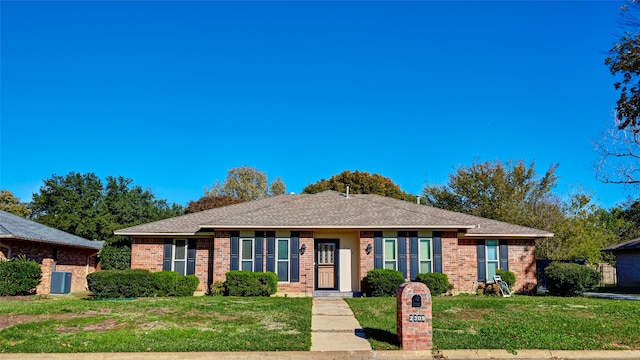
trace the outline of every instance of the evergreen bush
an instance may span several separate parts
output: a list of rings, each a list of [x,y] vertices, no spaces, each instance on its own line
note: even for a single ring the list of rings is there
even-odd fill
[[[253,272],[247,271],[233,270],[226,273],[226,280],[224,283],[225,295],[230,296],[269,296],[276,293],[277,289],[277,275],[272,272]]]
[[[390,296],[396,296],[397,290],[405,281],[403,274],[400,271],[387,269],[374,269],[367,272],[367,275],[364,280],[365,280],[366,295],[375,297]]]
[[[495,274],[501,276],[501,279],[506,282],[509,288],[512,289],[516,282],[516,274],[510,271],[505,271],[501,269],[497,269]]]
[[[547,287],[549,295],[560,296],[579,296],[584,292],[593,289],[598,285],[601,276],[599,272],[585,265],[581,265],[573,263],[568,263],[554,262],[544,269],[547,279]]]
[[[7,260],[0,261],[0,296],[7,296],[30,295],[35,294],[36,288],[40,282],[42,277],[42,271],[40,266],[36,261],[28,259],[22,253],[18,257]]]
[[[126,298],[160,296],[192,296],[196,289],[199,283],[199,279],[194,275],[179,276],[178,273],[171,271],[165,271],[152,273],[147,270],[137,269],[129,270],[104,270],[92,273],[87,276],[87,280],[89,288],[95,298]]]
[[[452,289],[453,289],[453,285],[449,283],[448,276],[447,274],[437,273],[421,273],[416,276],[415,281],[424,283],[428,287],[430,291],[432,296],[435,296],[443,294]]]

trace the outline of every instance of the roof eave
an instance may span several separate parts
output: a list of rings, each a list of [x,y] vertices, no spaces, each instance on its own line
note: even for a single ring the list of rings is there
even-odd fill
[[[3,234],[5,235],[0,235],[0,239],[5,239],[31,242],[44,243],[58,246],[62,246],[79,248],[95,250],[101,250],[103,246],[96,246],[96,247],[88,245],[74,244],[60,242],[43,239],[11,235]]]
[[[506,237],[513,238],[549,238],[555,235],[552,233],[542,234],[512,233],[466,233],[465,236],[467,238],[471,237],[476,238],[495,237],[508,238]]]
[[[415,229],[419,228],[424,229],[472,229],[476,226],[462,225],[437,225],[431,226],[407,225],[367,225],[363,226],[347,225],[208,225],[200,225],[201,229],[221,230],[242,229],[356,229],[369,230],[392,229]]]

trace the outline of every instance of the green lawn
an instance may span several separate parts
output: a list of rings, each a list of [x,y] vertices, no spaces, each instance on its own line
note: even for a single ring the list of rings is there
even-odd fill
[[[454,297],[435,297],[433,301],[433,341],[435,349],[505,349],[510,350],[529,349],[572,350],[640,349],[640,302],[585,298],[536,297],[520,296],[509,298],[474,296],[458,296]],[[396,334],[396,311],[395,298],[357,298],[347,300],[370,341],[374,349],[398,349]]]
[[[244,298],[222,297],[152,298],[132,300],[110,300],[106,301],[86,300],[70,297],[31,297],[18,301],[5,298],[0,300],[0,352],[89,352],[202,351],[260,351],[309,350],[311,341],[310,335],[312,298]]]

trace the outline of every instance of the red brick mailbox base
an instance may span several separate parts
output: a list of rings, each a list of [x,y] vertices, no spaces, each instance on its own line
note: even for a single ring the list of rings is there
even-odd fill
[[[409,282],[404,284],[398,289],[397,296],[397,332],[398,340],[403,350],[430,350],[432,347],[432,300],[430,292],[427,286],[420,282]]]

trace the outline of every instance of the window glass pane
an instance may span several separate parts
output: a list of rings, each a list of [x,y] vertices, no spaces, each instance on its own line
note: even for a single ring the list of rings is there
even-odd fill
[[[497,241],[487,241],[486,244],[486,254],[487,260],[498,260],[498,246]]]
[[[421,261],[422,260],[430,260],[431,258],[430,240],[420,240],[420,245],[419,252]]]
[[[278,281],[287,281],[289,280],[288,275],[288,261],[278,261],[277,267]]]
[[[396,265],[395,261],[385,261],[384,268],[387,269],[396,270]]]
[[[427,273],[431,272],[431,261],[420,261],[420,266],[419,273]]]
[[[494,276],[496,275],[496,271],[498,267],[498,262],[488,262],[487,265],[487,280],[491,280],[492,281]]]
[[[289,251],[288,240],[282,239],[284,240],[278,240],[278,259],[281,260],[287,260],[289,255]]]
[[[242,266],[241,270],[248,271],[252,271],[252,268],[253,262],[249,260],[250,261],[243,260],[242,262]]]
[[[251,259],[253,258],[252,253],[252,240],[250,239],[243,239],[242,242],[242,259]]]
[[[184,240],[176,240],[175,243],[175,253],[174,258],[183,260],[187,258],[185,258],[186,252],[186,241]]]
[[[181,260],[182,261],[175,261],[174,264],[174,271],[178,272],[179,275],[185,275],[185,261]]]
[[[385,260],[395,260],[396,258],[396,252],[395,245],[396,241],[393,239],[386,239],[385,242]]]

